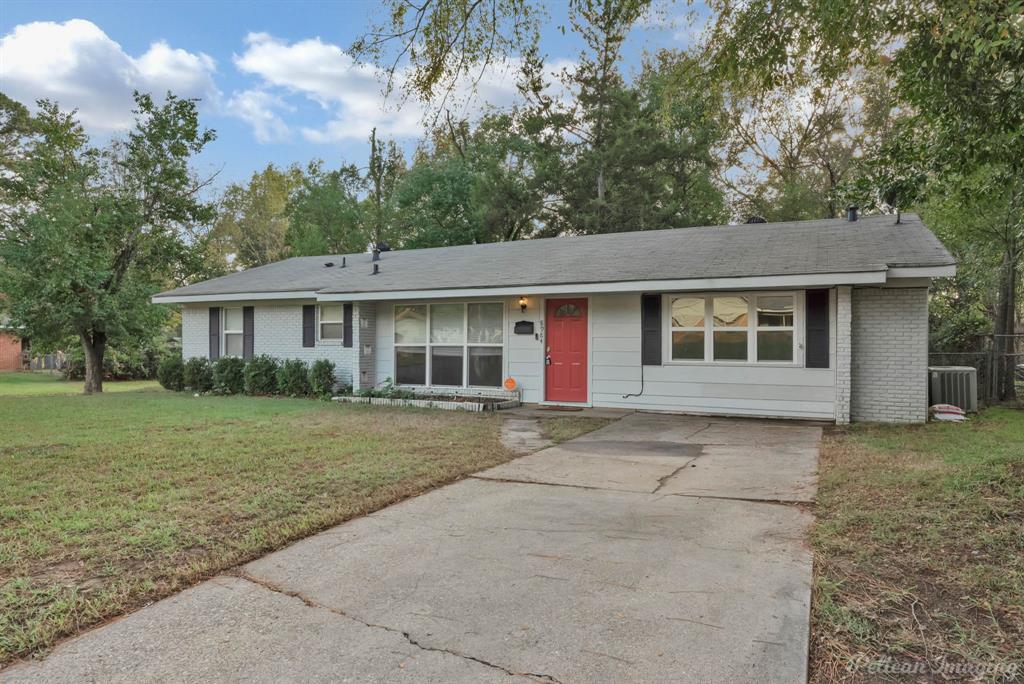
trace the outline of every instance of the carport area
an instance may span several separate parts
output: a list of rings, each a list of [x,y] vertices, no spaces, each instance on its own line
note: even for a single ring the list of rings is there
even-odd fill
[[[63,644],[43,662],[18,666],[4,673],[9,681],[95,680],[100,681],[359,681],[723,682],[804,681],[806,676],[812,558],[803,538],[812,516],[801,503],[813,500],[821,427],[797,423],[688,417],[635,413],[580,438],[522,458],[321,533],[245,566],[237,575],[219,577]]]

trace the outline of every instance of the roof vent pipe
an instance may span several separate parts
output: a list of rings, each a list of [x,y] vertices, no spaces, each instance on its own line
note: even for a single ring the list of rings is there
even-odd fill
[[[380,250],[376,247],[374,247],[372,251],[372,261],[377,262],[375,261],[379,261],[380,257]]]
[[[334,265],[334,263],[332,262],[327,262],[323,265],[328,268],[335,266]]]
[[[346,266],[346,257],[343,256],[342,259],[341,264],[341,268],[345,268]]]
[[[371,274],[371,275],[375,275],[379,274],[379,264],[375,263],[373,265],[373,270]]]
[[[847,221],[853,222],[858,220],[858,205],[849,205],[847,208]]]

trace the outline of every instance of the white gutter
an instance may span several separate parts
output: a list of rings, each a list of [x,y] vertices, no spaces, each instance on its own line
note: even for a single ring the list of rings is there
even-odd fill
[[[948,265],[946,266],[924,267],[900,267],[890,268],[887,273],[889,278],[922,278],[950,277],[955,275],[957,269],[955,265]]]
[[[376,291],[344,293],[319,293],[315,291],[257,292],[218,294],[152,296],[152,302],[160,304],[177,304],[240,301],[279,300],[358,301],[462,298],[471,297],[631,292],[666,292],[817,287],[882,284],[893,278],[929,278],[953,276],[957,267],[950,265],[933,267],[899,267],[876,271],[820,274],[689,279],[644,280],[611,282],[464,288]]]
[[[695,291],[711,290],[816,287],[843,284],[885,284],[887,271],[807,275],[658,280],[628,281],[597,283],[582,283],[542,286],[538,285],[480,288],[380,291],[349,293],[321,293],[317,295],[318,301],[370,301],[457,298],[484,296],[506,296],[591,293]]]
[[[158,304],[173,304],[198,303],[224,301],[282,300],[301,299],[317,299],[317,291],[292,291],[290,292],[258,292],[223,294],[181,295],[170,295],[166,296],[156,295],[151,298],[152,302]]]

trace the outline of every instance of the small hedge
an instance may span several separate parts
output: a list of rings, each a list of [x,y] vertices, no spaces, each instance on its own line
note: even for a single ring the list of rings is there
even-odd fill
[[[225,356],[212,363],[202,357],[191,358],[186,361],[177,355],[164,358],[157,370],[157,378],[164,388],[172,391],[213,392],[224,395],[239,394],[262,396],[281,395],[293,397],[312,396],[329,400],[338,390],[334,363],[325,359],[318,360],[310,365],[299,359],[280,361],[268,355],[260,355],[247,362],[241,358]],[[404,396],[406,391],[386,385],[384,390],[376,390],[372,396]]]
[[[278,362],[275,358],[268,355],[260,355],[255,357],[247,363],[244,372],[244,388],[246,393],[252,395],[273,395],[278,391],[277,378]]]
[[[181,357],[177,355],[173,355],[166,358],[161,362],[157,370],[157,378],[161,386],[172,391],[181,391],[184,387],[183,377],[184,365]]]
[[[226,356],[218,359],[213,365],[213,390],[220,394],[242,394],[245,390],[245,376],[246,362],[242,358],[231,356]]]
[[[213,372],[212,367],[208,359],[204,357],[194,357],[189,359],[184,364],[182,380],[184,388],[196,392],[209,392],[213,387]]]
[[[314,362],[309,370],[308,376],[311,393],[315,396],[324,399],[328,399],[333,395],[336,382],[334,376],[335,364],[325,359],[321,359]]]
[[[308,396],[310,392],[309,372],[306,363],[300,360],[294,359],[284,361],[277,371],[277,385],[279,393],[287,396],[294,397]]]

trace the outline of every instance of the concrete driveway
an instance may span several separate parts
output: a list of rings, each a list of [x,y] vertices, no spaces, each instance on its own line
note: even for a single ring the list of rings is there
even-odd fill
[[[15,666],[0,674],[3,681],[163,681],[540,682],[797,682],[806,680],[811,557],[803,539],[812,516],[797,504],[813,499],[820,427],[777,422],[631,414],[598,431],[339,526],[245,566],[237,575],[223,575],[60,645],[46,660]]]

